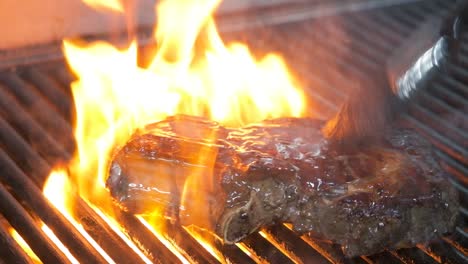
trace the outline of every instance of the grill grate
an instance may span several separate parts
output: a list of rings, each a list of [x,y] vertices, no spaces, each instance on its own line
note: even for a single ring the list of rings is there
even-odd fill
[[[185,228],[167,223],[167,235],[178,248],[174,250],[166,246],[168,242],[155,237],[138,218],[117,209],[117,219],[126,231],[126,237],[121,237],[84,201],[76,196],[76,213],[83,227],[114,261],[121,263],[143,263],[141,256],[129,249],[128,240],[139,246],[148,261],[159,263],[180,263],[181,259],[201,263],[217,263],[228,260],[232,263],[253,263],[257,262],[288,263],[467,263],[467,227],[465,223],[468,216],[468,132],[468,70],[468,33],[463,38],[463,46],[459,55],[460,63],[450,65],[451,75],[436,76],[403,120],[434,144],[444,167],[451,177],[451,181],[460,192],[462,205],[460,224],[453,235],[415,248],[388,251],[375,255],[346,259],[338,246],[294,233],[287,224],[270,227],[250,236],[237,246],[215,245],[216,249],[224,255],[224,260],[209,252]],[[46,224],[81,263],[98,263],[107,261],[43,196],[40,189],[52,166],[69,159],[74,149],[71,124],[73,105],[68,86],[73,79],[60,59],[6,69],[0,72],[0,210],[0,241],[2,248],[0,255],[6,262],[27,263],[33,262],[9,235],[9,228],[14,228],[26,241],[43,263],[69,263],[66,256],[41,228]],[[340,102],[359,85],[378,85],[386,59],[397,45],[406,39],[416,27],[424,21],[449,9],[456,1],[433,0],[334,16],[253,27],[246,31],[224,32],[226,41],[239,40],[247,42],[254,52],[277,51],[285,57],[304,87],[311,87],[307,92],[313,103],[312,111],[322,117],[329,117],[336,111]]]

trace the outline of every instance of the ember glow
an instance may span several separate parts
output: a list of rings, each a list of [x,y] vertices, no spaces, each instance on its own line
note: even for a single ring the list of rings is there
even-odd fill
[[[25,252],[31,259],[34,262],[32,263],[40,264],[38,263],[43,263],[34,252],[27,243],[15,229],[11,228],[10,227],[9,232],[13,238],[18,244]]]
[[[161,0],[155,9],[157,20],[154,38],[159,47],[147,67],[137,65],[137,40],[132,41],[124,48],[119,48],[107,42],[100,41],[89,43],[77,40],[63,40],[63,50],[68,64],[78,78],[71,86],[76,108],[75,135],[77,150],[75,157],[68,165],[69,177],[65,177],[75,193],[108,216],[113,216],[110,196],[105,185],[110,160],[114,151],[125,143],[134,132],[143,126],[175,114],[184,114],[209,118],[227,126],[237,127],[270,118],[304,116],[305,98],[280,56],[276,54],[268,54],[259,60],[253,56],[246,45],[241,43],[232,43],[226,46],[218,34],[212,14],[221,0]],[[94,8],[124,12],[121,2],[117,0],[82,0]],[[187,179],[183,190],[195,189],[209,181],[200,177],[209,177],[210,173],[193,171]],[[53,203],[73,217],[72,206],[61,204],[67,200],[65,193],[56,197],[48,196]],[[204,165],[213,163],[217,153],[204,153],[202,149],[199,153],[189,153],[195,157],[203,158]],[[184,199],[197,199],[203,208],[204,197],[190,197],[190,193],[182,193],[182,207]],[[203,210],[191,214],[204,215]],[[155,229],[162,228],[154,224]],[[158,211],[164,208],[154,208]]]
[[[68,209],[73,207],[72,204],[73,202],[67,194],[73,191],[71,183],[68,179],[68,175],[64,170],[60,169],[55,169],[49,176],[43,190],[44,195],[51,201],[53,201],[54,205],[75,227],[90,243],[93,247],[97,249],[100,254],[105,258],[108,263],[115,263],[99,245],[84,229],[82,225],[77,222],[71,214],[73,211]],[[64,248],[66,247],[62,245]]]
[[[117,12],[124,12],[124,8],[121,0],[83,0],[83,2],[91,7],[92,7],[99,10],[103,9],[104,10],[111,10]]]
[[[54,233],[47,225],[43,224],[41,228],[43,231],[64,254],[72,264],[78,264],[81,262],[78,262],[76,258],[71,254],[69,250],[57,237]]]

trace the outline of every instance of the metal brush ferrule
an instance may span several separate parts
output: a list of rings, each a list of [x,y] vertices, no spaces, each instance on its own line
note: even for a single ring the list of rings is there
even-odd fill
[[[445,36],[440,38],[436,43],[422,54],[407,71],[403,73],[400,77],[396,79],[396,82],[393,86],[394,92],[400,99],[405,100],[410,98],[414,92],[426,84],[428,80],[431,80],[438,71],[442,71],[450,56],[449,49],[449,39]]]
[[[391,87],[393,92],[400,100],[405,101],[411,98],[416,92],[422,88],[439,73],[446,73],[448,69],[448,63],[455,63],[460,44],[460,37],[462,29],[466,28],[468,20],[468,1],[460,1],[458,5],[447,16],[443,17],[435,16],[431,18],[408,37],[392,54],[387,61],[387,72]]]

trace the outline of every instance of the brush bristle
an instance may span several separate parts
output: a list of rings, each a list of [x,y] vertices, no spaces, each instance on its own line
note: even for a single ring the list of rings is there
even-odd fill
[[[373,87],[360,87],[355,93],[351,94],[341,107],[337,114],[330,120],[328,121],[323,130],[324,135],[330,140],[344,147],[352,147],[380,140],[388,126],[392,123],[396,112],[398,111],[397,100],[390,88],[384,85]]]

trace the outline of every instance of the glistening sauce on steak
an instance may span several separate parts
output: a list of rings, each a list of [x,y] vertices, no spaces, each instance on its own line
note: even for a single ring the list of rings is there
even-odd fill
[[[323,121],[304,118],[289,118],[270,120],[240,129],[225,128],[204,119],[185,116],[175,116],[164,121],[152,124],[135,134],[130,141],[117,152],[112,162],[107,185],[112,195],[121,206],[133,213],[140,214],[150,213],[157,208],[168,208],[183,225],[194,225],[213,231],[227,243],[235,243],[261,227],[281,222],[291,223],[297,232],[310,232],[315,236],[341,244],[347,256],[365,255],[379,252],[387,248],[410,247],[437,237],[452,230],[458,210],[458,200],[456,192],[447,179],[434,157],[430,144],[412,131],[395,128],[386,132],[384,142],[345,153],[329,144],[320,131]],[[190,174],[196,176],[196,188],[182,190]]]

